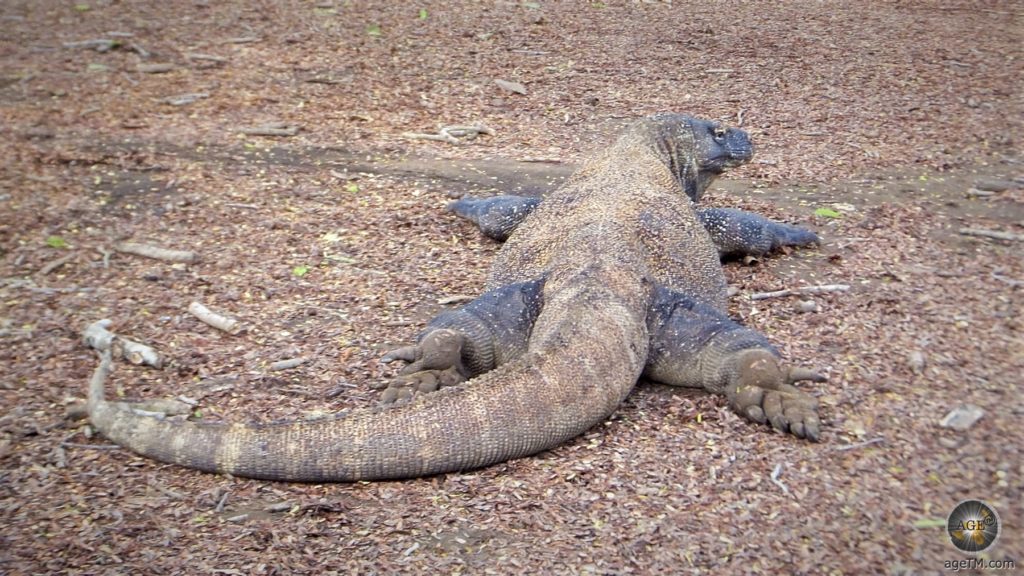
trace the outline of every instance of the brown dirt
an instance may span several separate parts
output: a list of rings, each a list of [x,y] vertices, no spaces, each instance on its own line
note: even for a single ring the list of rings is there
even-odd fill
[[[187,2],[82,2],[5,2],[0,8],[0,108],[0,316],[0,573],[703,573],[936,573],[958,555],[937,523],[963,498],[984,498],[1000,512],[1005,532],[988,559],[1024,561],[1021,375],[1024,371],[1022,244],[958,236],[964,226],[1024,233],[1024,194],[1018,187],[980,200],[965,193],[979,179],[1024,177],[1021,161],[1024,18],[1015,2],[936,3],[585,3]],[[346,485],[288,485],[220,477],[153,463],[125,452],[61,444],[107,445],[61,416],[82,394],[96,359],[77,340],[83,325],[110,317],[117,332],[154,345],[173,361],[162,371],[119,365],[113,381],[126,397],[187,395],[202,400],[202,418],[262,420],[370,405],[376,396],[366,386],[393,373],[375,359],[389,345],[410,340],[446,295],[477,293],[497,245],[442,210],[449,194],[511,189],[541,192],[628,119],[661,109],[743,122],[759,146],[758,158],[721,185],[710,200],[814,226],[827,239],[822,248],[726,267],[737,288],[732,314],[771,336],[788,358],[827,370],[832,382],[810,388],[822,399],[826,430],[823,444],[807,444],[742,422],[718,398],[643,384],[609,422],[550,452],[478,471],[412,481]],[[202,261],[190,267],[101,252],[119,237],[198,251]],[[796,298],[751,302],[745,295],[805,283],[851,283],[850,294],[816,296],[821,312],[798,314]],[[480,121],[496,132],[461,146],[402,138],[401,134]],[[232,338],[198,323],[183,310],[194,299],[242,319],[247,332]],[[985,416],[966,433],[938,427],[943,415],[965,401],[985,409]],[[285,139],[240,136],[235,129],[276,121],[302,125],[299,135]],[[132,33],[110,52],[64,47],[63,43],[107,37],[110,31]],[[291,371],[268,372],[269,362],[302,355],[313,360]],[[177,108],[160,100],[187,92],[210,96]],[[138,64],[174,63],[168,74],[139,74]],[[494,78],[524,83],[526,96],[501,91]],[[39,269],[68,254],[71,260],[44,276]],[[927,360],[920,374],[907,361],[916,350]],[[186,58],[189,52],[219,56],[224,62]],[[817,208],[834,208],[840,218],[815,216]]]

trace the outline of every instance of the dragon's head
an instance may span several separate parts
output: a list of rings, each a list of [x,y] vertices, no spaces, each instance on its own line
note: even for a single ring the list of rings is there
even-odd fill
[[[714,179],[728,169],[749,162],[753,155],[753,146],[747,133],[737,128],[728,128],[717,122],[700,119],[680,114],[658,114],[647,119],[653,124],[656,146],[665,157],[672,172],[689,197],[694,201],[699,201],[704,192]]]

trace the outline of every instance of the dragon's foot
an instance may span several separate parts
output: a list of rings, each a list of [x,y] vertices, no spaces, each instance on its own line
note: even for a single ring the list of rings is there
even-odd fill
[[[818,403],[815,398],[793,386],[793,382],[804,380],[823,382],[827,378],[811,370],[781,366],[775,355],[763,350],[753,350],[742,353],[739,359],[739,373],[737,379],[725,392],[733,409],[742,416],[759,423],[770,423],[773,428],[782,432],[788,432],[800,438],[818,441],[820,434],[820,421],[818,415]]]
[[[402,360],[410,363],[402,369],[399,377],[389,383],[382,393],[381,403],[389,403],[410,398],[415,394],[433,392],[443,387],[456,385],[466,380],[467,371],[463,365],[461,357],[465,339],[463,335],[453,330],[441,329],[430,332],[418,344],[393,350],[382,357],[382,361],[387,362]]]

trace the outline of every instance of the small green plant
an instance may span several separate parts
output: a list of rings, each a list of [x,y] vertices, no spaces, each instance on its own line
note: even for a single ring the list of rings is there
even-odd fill
[[[380,37],[382,34],[381,26],[378,24],[372,24],[367,27],[367,34],[373,37]]]
[[[840,218],[841,214],[833,209],[821,207],[814,211],[815,215],[827,218]]]
[[[46,240],[47,245],[53,248],[60,249],[67,248],[68,246],[67,242],[63,238],[59,236],[49,236]]]
[[[307,274],[309,270],[309,267],[305,265],[297,265],[292,270],[292,274],[297,277],[301,277]]]
[[[418,17],[421,20],[426,20],[428,17],[428,11],[425,9],[420,8],[419,12]]]

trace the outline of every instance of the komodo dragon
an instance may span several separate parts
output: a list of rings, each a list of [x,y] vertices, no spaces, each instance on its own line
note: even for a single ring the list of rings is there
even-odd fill
[[[483,295],[458,310],[443,313],[430,323],[417,344],[391,352],[385,359],[411,362],[384,394],[387,401],[416,392],[407,400],[319,419],[263,424],[223,424],[161,419],[135,411],[130,404],[104,400],[104,383],[111,363],[108,351],[90,382],[88,408],[91,424],[109,439],[144,456],[201,470],[272,480],[319,482],[404,478],[475,468],[533,454],[568,441],[610,416],[642,376],[666,384],[701,388],[725,396],[731,408],[746,418],[804,438],[818,440],[820,426],[815,399],[791,385],[798,380],[824,381],[814,371],[786,366],[764,336],[726,317],[726,284],[712,235],[702,226],[692,204],[717,175],[752,158],[753,149],[746,132],[678,114],[660,114],[643,119],[630,126],[615,143],[584,164],[561,188],[551,194],[520,224],[497,255]],[[772,242],[811,243],[809,234],[782,224],[769,227]],[[743,232],[743,222],[761,217],[726,211],[723,229]],[[733,237],[737,247],[762,241]]]

